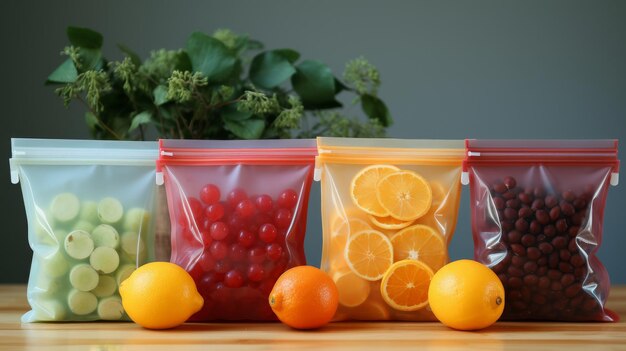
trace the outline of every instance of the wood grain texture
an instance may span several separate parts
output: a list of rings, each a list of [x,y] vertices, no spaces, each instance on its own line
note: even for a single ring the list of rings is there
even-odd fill
[[[318,331],[296,331],[278,323],[229,323],[187,324],[173,330],[163,331],[150,331],[131,323],[43,323],[21,324],[19,318],[29,308],[26,299],[26,288],[22,285],[0,285],[0,350],[82,350],[99,351],[148,350],[152,351],[169,350],[369,350],[407,349],[418,350],[465,350],[469,349],[490,350],[595,350],[605,349],[616,350],[626,349],[626,322],[612,323],[530,323],[500,322],[482,331],[476,332],[463,332],[451,330],[438,323],[407,323],[401,322],[379,323],[334,323]],[[622,316],[626,318],[626,286],[612,288],[608,306]]]

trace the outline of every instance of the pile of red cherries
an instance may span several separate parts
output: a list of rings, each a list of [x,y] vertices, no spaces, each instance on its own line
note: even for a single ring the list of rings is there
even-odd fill
[[[488,256],[502,251],[502,247],[506,247],[506,256],[491,267],[505,286],[507,301],[503,317],[505,319],[578,320],[592,320],[603,308],[595,296],[583,289],[583,284],[593,284],[596,278],[588,267],[587,253],[592,250],[591,244],[580,238],[588,221],[590,203],[593,199],[595,189],[588,187],[579,192],[570,190],[560,191],[548,191],[542,186],[519,187],[515,178],[509,176],[490,185],[490,192],[497,212],[502,235],[500,244],[487,251]]]
[[[272,320],[276,319],[267,302],[268,295],[277,279],[285,270],[298,263],[298,259],[289,256],[288,237],[293,229],[292,221],[299,196],[293,189],[285,189],[275,199],[266,194],[250,197],[242,188],[236,188],[225,194],[225,198],[222,202],[222,190],[214,184],[207,184],[201,189],[198,197],[187,197],[185,204],[181,201],[175,236],[178,240],[173,250],[178,250],[181,254],[173,256],[179,265],[186,268],[196,283],[198,290],[205,300],[205,304],[202,310],[192,317],[190,321],[215,320]]]

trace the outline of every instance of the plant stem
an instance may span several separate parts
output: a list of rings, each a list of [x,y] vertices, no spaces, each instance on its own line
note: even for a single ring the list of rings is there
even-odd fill
[[[113,130],[109,127],[101,120],[93,109],[87,103],[82,96],[81,96],[77,94],[76,96],[79,101],[81,101],[94,116],[98,122],[99,125],[118,140],[124,139]]]

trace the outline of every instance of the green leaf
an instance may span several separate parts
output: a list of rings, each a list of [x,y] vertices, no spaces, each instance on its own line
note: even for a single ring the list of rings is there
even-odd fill
[[[321,109],[339,107],[342,105],[335,99],[336,90],[335,83],[335,79],[329,67],[322,63],[317,61],[307,60],[296,66],[296,73],[292,76],[291,81],[294,89],[300,97],[305,108],[310,109]]]
[[[340,79],[335,78],[335,91],[337,95],[341,91],[349,89],[348,88],[348,87],[339,80]]]
[[[272,51],[286,58],[291,63],[295,63],[300,57],[300,53],[292,49],[284,48],[286,49],[277,49]]]
[[[151,113],[147,111],[144,111],[140,113],[133,117],[131,124],[127,132],[131,132],[138,128],[141,125],[146,124],[151,122],[152,118],[152,117]]]
[[[132,50],[126,46],[122,44],[117,44],[117,46],[120,50],[121,51],[129,57],[134,65],[138,67],[140,66],[142,62],[138,54],[137,54]]]
[[[67,35],[70,42],[74,46],[83,48],[94,49],[101,49],[103,42],[103,36],[99,33],[95,31],[88,28],[85,28],[69,26],[67,29]]]
[[[79,59],[80,65],[79,72],[84,72],[88,70],[98,70],[102,69],[104,61],[103,61],[100,49],[95,49],[79,48]]]
[[[253,113],[248,111],[240,111],[233,105],[229,105],[221,110],[221,116],[224,121],[228,120],[229,121],[242,121],[251,118],[253,115]]]
[[[98,125],[99,125],[97,117],[92,113],[90,112],[86,112],[85,115],[85,120],[87,125],[90,130],[95,130]]]
[[[208,79],[210,83],[218,83],[227,81],[238,73],[238,59],[231,54],[226,46],[220,41],[205,34],[198,32],[194,32],[189,38],[186,45],[187,53],[191,62],[192,70],[203,73]]]
[[[290,78],[296,71],[292,63],[300,56],[297,52],[287,49],[262,52],[255,56],[251,64],[249,73],[251,81],[256,85],[266,89],[271,89],[278,86]]]
[[[72,83],[76,81],[78,73],[74,64],[72,60],[68,58],[47,77],[47,83]]]
[[[222,119],[224,123],[224,128],[232,133],[239,138],[244,139],[257,139],[261,137],[265,128],[265,119],[258,117],[253,117],[248,119],[242,120],[232,120]]]
[[[264,48],[264,44],[261,42],[257,40],[252,39],[248,39],[247,44],[247,50],[261,50]]]
[[[365,94],[361,96],[361,105],[363,110],[369,118],[378,120],[382,126],[386,127],[390,126],[393,122],[392,118],[387,107],[383,101],[377,97],[369,94]]]
[[[164,104],[170,100],[167,98],[168,88],[163,85],[159,85],[153,90],[153,94],[154,102],[157,106],[160,106]]]

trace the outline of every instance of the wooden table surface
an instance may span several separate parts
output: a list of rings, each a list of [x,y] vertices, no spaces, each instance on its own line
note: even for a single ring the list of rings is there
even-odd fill
[[[247,349],[278,350],[374,350],[401,349],[426,350],[434,349],[453,350],[465,350],[471,348],[483,350],[567,350],[584,349],[588,351],[602,349],[626,349],[626,322],[612,323],[532,323],[500,322],[487,329],[477,332],[463,332],[451,330],[438,323],[411,323],[397,322],[381,323],[349,322],[335,323],[316,331],[295,331],[279,323],[254,324],[246,323],[188,324],[172,330],[162,331],[146,330],[133,323],[44,323],[20,324],[20,317],[28,308],[25,285],[0,285],[0,350],[87,350],[94,351],[151,350],[243,350]],[[612,288],[608,306],[626,319],[626,286]]]

